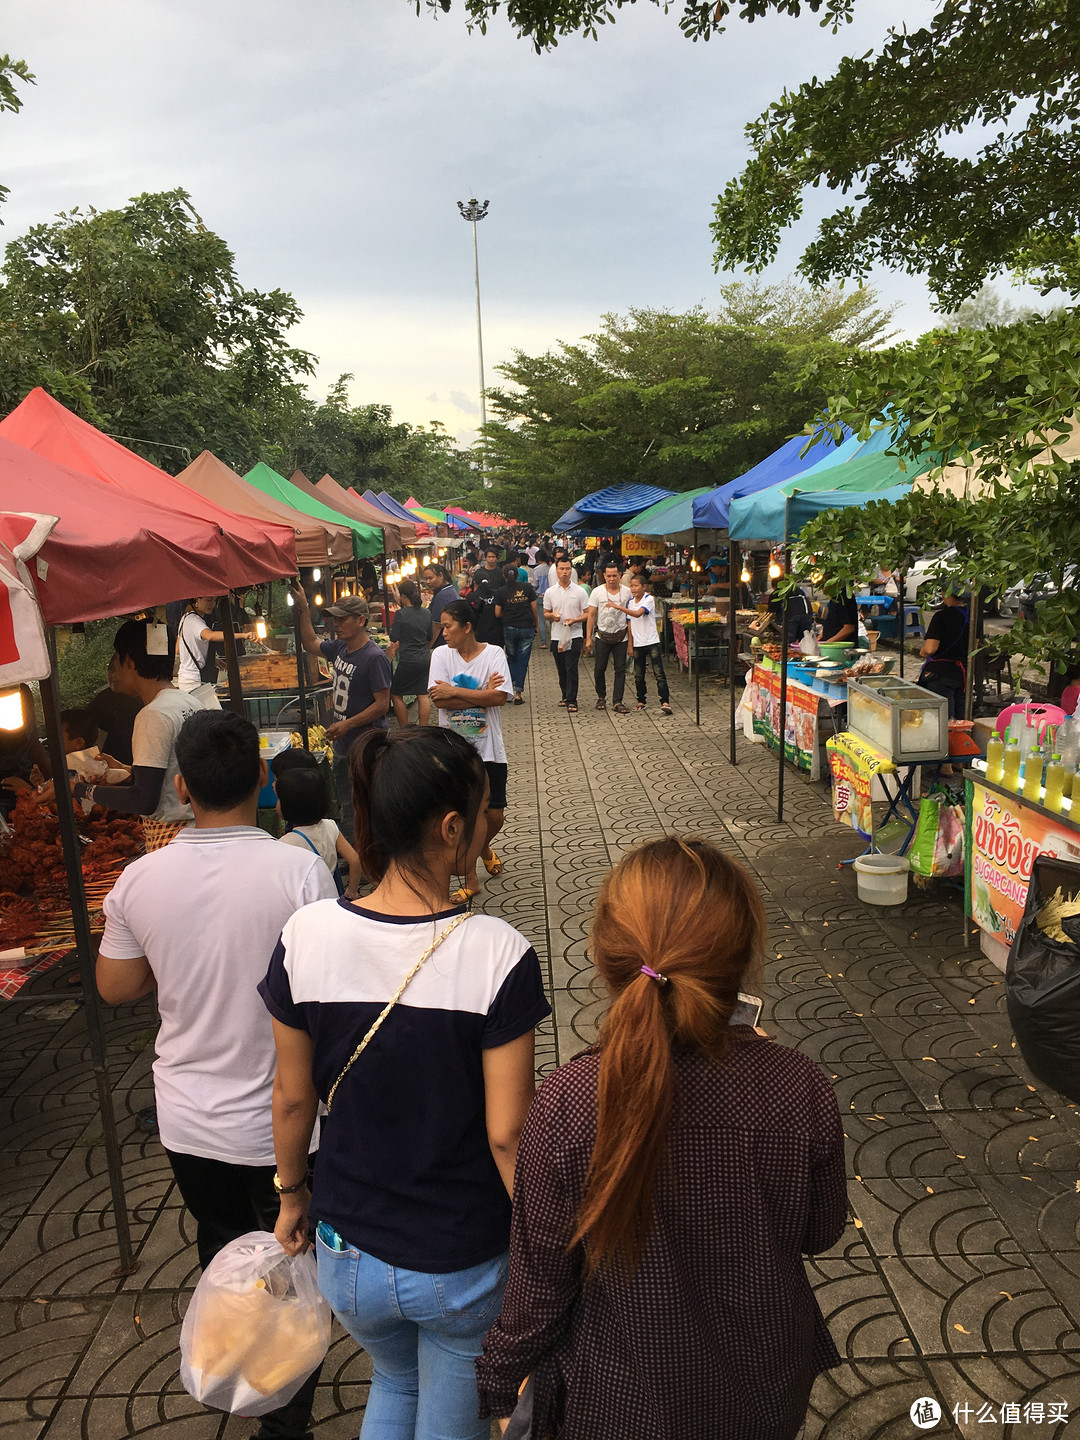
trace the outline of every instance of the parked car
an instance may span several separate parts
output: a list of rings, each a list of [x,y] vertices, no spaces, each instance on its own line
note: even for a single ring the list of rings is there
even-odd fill
[[[1037,603],[1041,601],[1051,599],[1059,594],[1057,585],[1048,574],[1042,574],[1035,577],[1031,585],[1019,589],[1017,600],[1017,609],[1021,618],[1031,621],[1035,619]],[[1065,569],[1064,578],[1066,588],[1073,589],[1076,583],[1076,565],[1070,565]]]
[[[956,556],[956,548],[951,545],[919,559],[905,575],[905,603],[926,605],[936,598],[933,588],[929,585],[931,574],[942,566],[946,567],[949,560]],[[919,591],[924,585],[928,587],[920,598]]]

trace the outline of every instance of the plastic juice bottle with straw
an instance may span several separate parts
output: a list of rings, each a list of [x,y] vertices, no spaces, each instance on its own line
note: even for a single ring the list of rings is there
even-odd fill
[[[1021,760],[1020,746],[1017,739],[1012,736],[1010,727],[1006,732],[1006,742],[1003,754],[1001,783],[1004,787],[1018,792],[1020,788],[1019,780]]]
[[[1046,768],[1045,777],[1045,794],[1043,800],[1045,807],[1060,814],[1062,807],[1065,775],[1065,771],[1059,755],[1053,754]]]
[[[1003,763],[1005,748],[1003,740],[995,733],[988,742],[986,760],[986,777],[991,783],[1002,784]]]
[[[1025,799],[1037,803],[1041,801],[1042,795],[1042,789],[1044,758],[1042,749],[1037,744],[1028,754],[1024,763],[1024,776],[1022,794]]]

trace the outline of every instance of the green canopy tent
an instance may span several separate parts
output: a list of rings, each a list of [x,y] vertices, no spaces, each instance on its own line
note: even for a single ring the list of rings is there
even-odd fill
[[[384,548],[383,530],[364,523],[309,496],[263,462],[259,462],[242,478],[265,494],[309,516],[337,526],[344,525],[352,531],[353,553],[355,558],[362,559],[381,554]]]

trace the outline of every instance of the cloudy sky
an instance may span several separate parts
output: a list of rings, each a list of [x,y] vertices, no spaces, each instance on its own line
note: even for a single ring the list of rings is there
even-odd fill
[[[603,312],[637,306],[684,308],[717,296],[708,229],[715,195],[746,160],[743,126],[786,88],[831,72],[837,57],[879,44],[888,23],[918,23],[930,10],[926,0],[861,0],[858,22],[834,37],[811,16],[742,24],[707,44],[691,44],[678,31],[677,19],[640,0],[595,42],[574,38],[539,57],[500,20],[484,36],[468,33],[460,13],[419,19],[407,0],[6,0],[0,48],[25,59],[38,78],[19,117],[2,116],[2,179],[12,188],[0,240],[73,205],[115,206],[138,192],[184,186],[208,224],[231,243],[245,285],[291,290],[306,313],[296,340],[319,355],[318,394],[342,371],[354,372],[353,400],[391,403],[397,417],[421,424],[437,418],[466,443],[478,411],[471,236],[455,205],[473,195],[491,202],[479,232],[487,376],[514,347],[533,352],[589,332]],[[932,320],[922,283],[884,273],[878,283],[884,298],[901,303],[902,329],[916,334]],[[786,244],[774,275],[788,274],[809,231],[805,221]]]

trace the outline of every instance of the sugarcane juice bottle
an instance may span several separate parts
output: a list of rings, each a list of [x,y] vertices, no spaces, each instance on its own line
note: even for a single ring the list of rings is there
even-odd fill
[[[1019,742],[1011,735],[1011,731],[1007,730],[1006,735],[1006,743],[1003,755],[1001,784],[1006,788],[1018,792],[1020,788],[1019,778],[1021,758]]]
[[[1029,752],[1024,763],[1024,777],[1022,793],[1026,800],[1037,803],[1041,800],[1043,775],[1044,755],[1040,746],[1036,745]]]
[[[1046,768],[1045,777],[1045,792],[1043,803],[1047,808],[1056,812],[1061,813],[1064,788],[1065,772],[1059,755],[1053,754]]]
[[[986,777],[992,783],[1001,785],[1003,773],[1003,763],[1005,747],[1003,740],[995,732],[987,743],[986,769]]]

